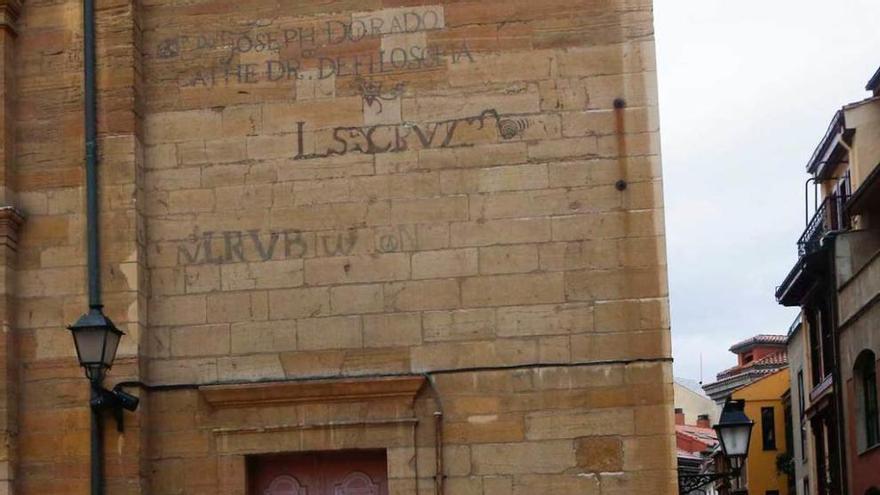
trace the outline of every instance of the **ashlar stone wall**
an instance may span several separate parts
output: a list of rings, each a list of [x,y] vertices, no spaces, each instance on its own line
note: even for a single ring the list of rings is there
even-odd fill
[[[103,284],[107,312],[127,333],[109,382],[140,382],[141,410],[128,417],[123,435],[108,421],[106,438],[108,493],[244,493],[248,458],[264,453],[361,448],[386,448],[392,494],[675,493],[672,390],[652,12],[650,0],[356,0],[283,2],[275,0],[99,0],[98,22]],[[79,1],[29,0],[21,12],[15,47],[15,170],[8,202],[24,216],[14,267],[14,351],[21,386],[10,483],[19,493],[86,493],[88,453],[87,391],[64,328],[85,309],[80,30]]]

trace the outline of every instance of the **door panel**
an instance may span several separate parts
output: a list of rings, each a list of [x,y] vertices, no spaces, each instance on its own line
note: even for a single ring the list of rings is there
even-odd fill
[[[335,484],[333,495],[380,495],[380,486],[368,475],[362,472],[354,471],[345,476],[340,482]]]
[[[299,480],[292,476],[286,475],[279,475],[270,482],[268,487],[263,493],[263,495],[308,495],[308,491],[306,487],[300,484]]]
[[[249,494],[254,495],[388,495],[387,478],[386,455],[384,451],[370,451],[350,451],[258,456],[249,459]]]

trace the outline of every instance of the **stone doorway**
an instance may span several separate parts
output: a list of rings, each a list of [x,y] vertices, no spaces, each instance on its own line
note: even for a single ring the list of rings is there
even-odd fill
[[[249,495],[388,495],[387,470],[386,454],[384,450],[352,450],[348,451],[255,456],[248,459],[249,483]]]

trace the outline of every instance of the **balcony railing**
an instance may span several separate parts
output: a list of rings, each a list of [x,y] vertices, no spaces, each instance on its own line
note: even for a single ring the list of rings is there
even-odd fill
[[[826,197],[816,210],[798,241],[798,252],[801,257],[814,252],[819,249],[822,237],[829,232],[849,228],[849,218],[844,209],[845,198],[835,194]]]

